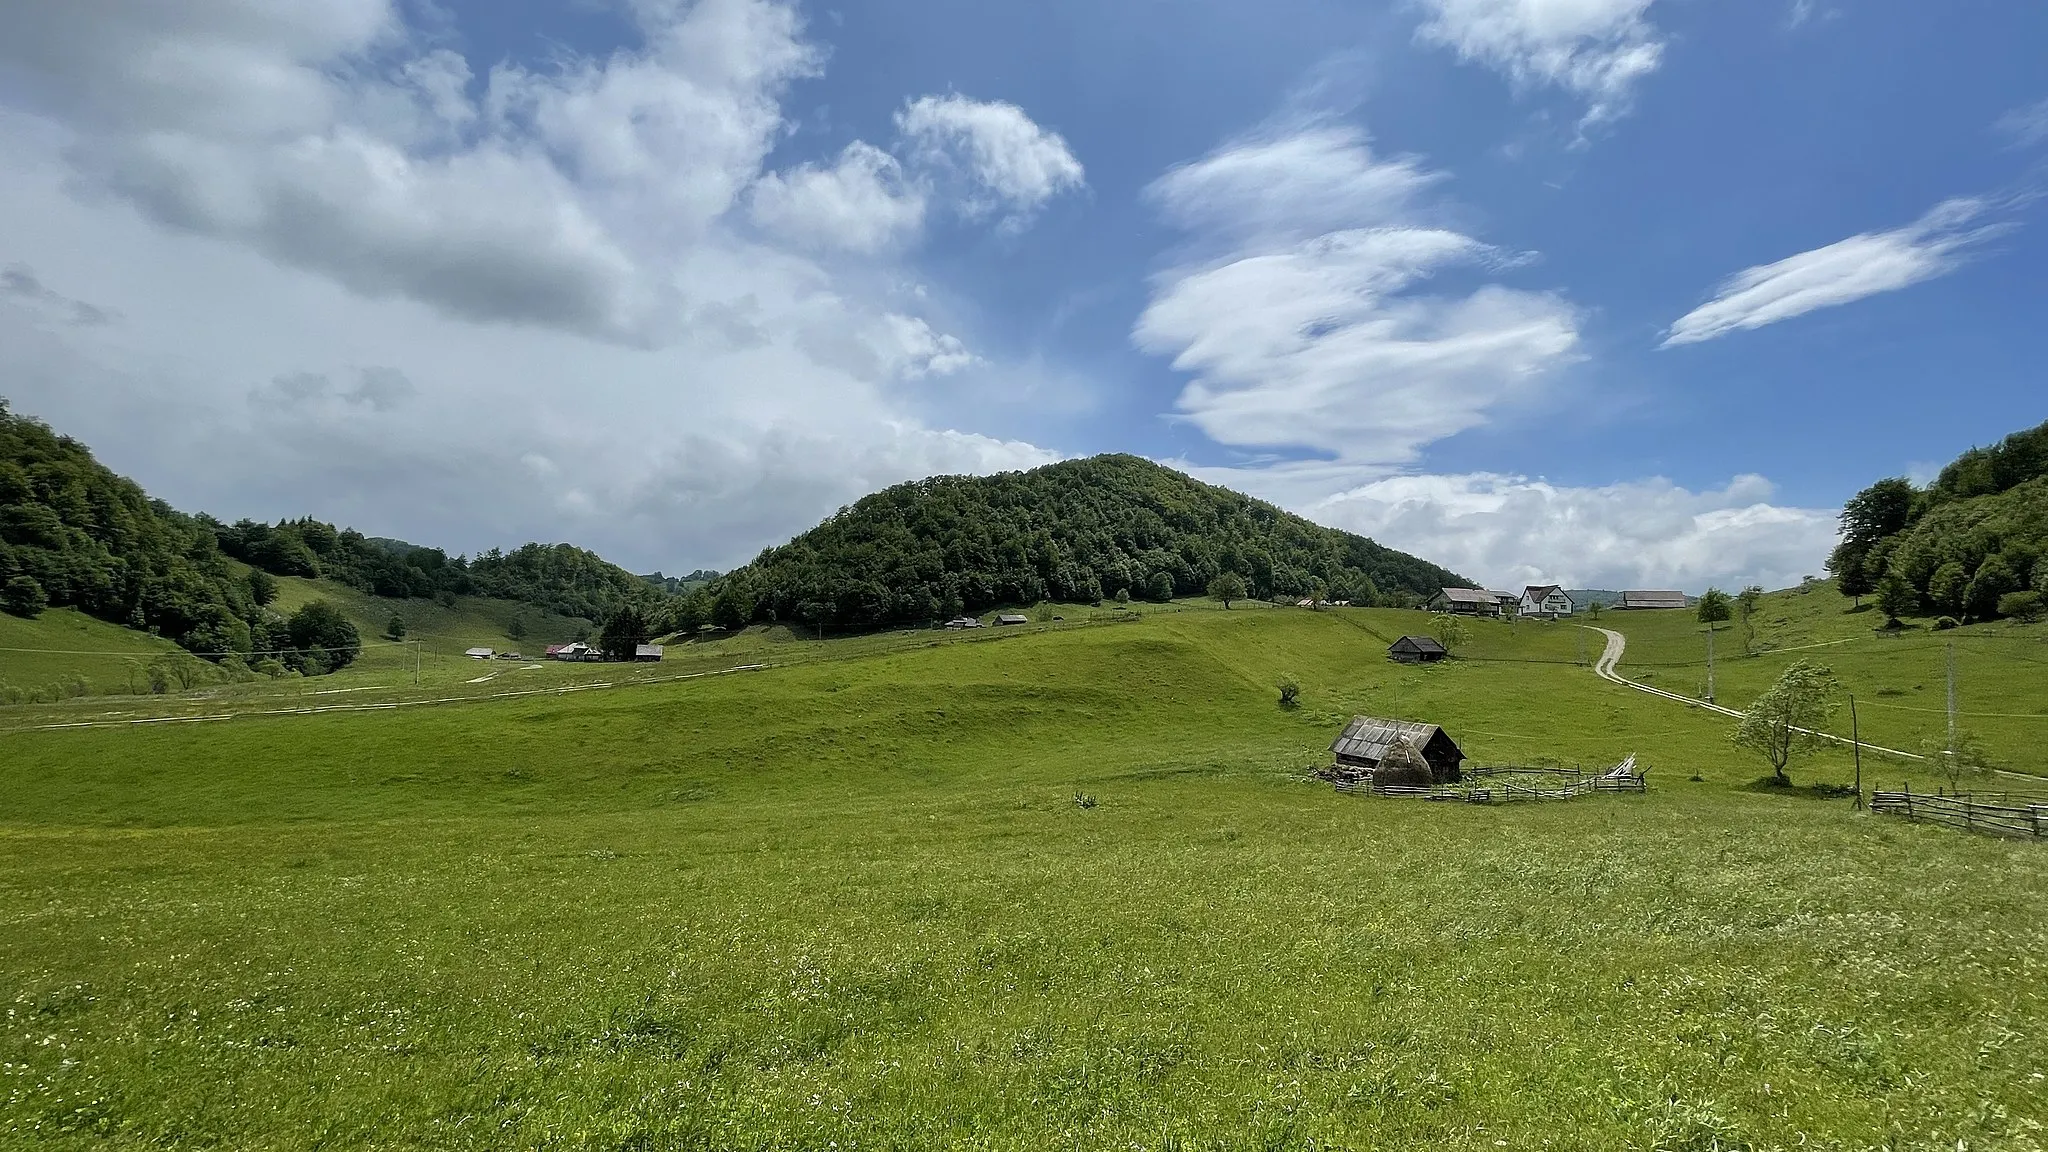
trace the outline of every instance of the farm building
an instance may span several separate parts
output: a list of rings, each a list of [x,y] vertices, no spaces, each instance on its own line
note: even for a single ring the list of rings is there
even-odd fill
[[[660,662],[663,658],[664,649],[662,645],[648,644],[638,644],[635,649],[634,660],[638,662]]]
[[[1436,783],[1449,783],[1459,780],[1463,752],[1438,725],[1415,722],[1395,721],[1358,715],[1332,744],[1331,749],[1340,767],[1375,769],[1397,743],[1404,741],[1419,750]]]
[[[1446,587],[1430,598],[1426,606],[1430,611],[1463,615],[1486,616],[1499,616],[1501,612],[1501,602],[1495,593],[1481,589]]]
[[[1426,636],[1403,636],[1390,646],[1389,655],[1394,661],[1404,663],[1427,663],[1440,661],[1449,654],[1435,638]]]
[[[1684,609],[1687,605],[1687,598],[1682,591],[1636,591],[1622,591],[1621,600],[1614,606],[1621,609]]]
[[[1519,603],[1519,614],[1525,616],[1554,618],[1572,615],[1576,607],[1570,596],[1558,585],[1526,586]]]
[[[1023,614],[1007,613],[997,615],[995,623],[999,626],[1023,625],[1029,623],[1029,617]]]
[[[473,647],[466,650],[464,654],[467,658],[481,660],[490,660],[494,654],[493,648],[485,647]]]
[[[947,621],[943,627],[949,629],[958,630],[971,629],[983,627],[982,622],[977,618],[965,616],[960,616]]]
[[[598,659],[600,654],[588,644],[580,641],[567,644],[549,646],[546,651],[547,658],[555,660],[577,662],[594,661]]]

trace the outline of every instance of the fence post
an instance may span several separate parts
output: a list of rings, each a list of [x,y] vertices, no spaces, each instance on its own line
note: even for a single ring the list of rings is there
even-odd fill
[[[1910,780],[1903,785],[1903,792],[1906,814],[1910,822],[1913,818],[1912,797],[1910,790]]]

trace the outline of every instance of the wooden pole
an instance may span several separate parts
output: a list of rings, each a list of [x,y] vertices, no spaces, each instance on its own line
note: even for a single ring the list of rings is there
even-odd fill
[[[1856,794],[1853,810],[1862,810],[1864,805],[1861,787],[1860,732],[1855,699],[1852,692],[1849,696],[1852,716],[1852,744],[1855,760],[1855,780]]]

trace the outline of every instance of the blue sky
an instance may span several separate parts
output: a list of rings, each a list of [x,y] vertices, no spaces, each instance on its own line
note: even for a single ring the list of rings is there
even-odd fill
[[[2043,418],[2044,180],[2048,173],[2048,11],[2030,5],[1596,0],[968,5],[918,0],[792,7],[769,0],[401,4],[386,0],[170,5],[133,1],[86,18],[61,8],[0,14],[0,189],[0,394],[80,437],[168,500],[230,517],[313,514],[458,550],[571,538],[641,569],[732,565],[878,485],[937,471],[991,471],[1106,450],[1146,454],[1499,584],[1781,584],[1820,567],[1839,502],[1877,476],[1918,470]]]

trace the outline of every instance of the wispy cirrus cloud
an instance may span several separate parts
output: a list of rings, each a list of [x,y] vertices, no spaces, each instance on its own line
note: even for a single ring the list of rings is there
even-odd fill
[[[1464,61],[1485,65],[1503,74],[1519,90],[1547,86],[1561,89],[1587,101],[1581,129],[1615,119],[1627,112],[1635,84],[1659,68],[1664,43],[1646,15],[1655,0],[1421,0],[1428,17],[1416,33],[1423,41],[1452,49]]]
[[[2012,225],[1985,219],[1996,205],[1983,198],[1953,198],[1941,203],[1910,225],[1882,232],[1864,233],[1771,263],[1754,266],[1732,276],[1717,287],[1713,298],[1675,321],[1665,332],[1661,348],[1698,343],[1917,284],[1953,272],[1967,260],[1970,249]]]
[[[1243,447],[1315,449],[1354,463],[1404,464],[1430,443],[1484,422],[1488,410],[1575,356],[1578,313],[1562,296],[1488,283],[1469,290],[1430,290],[1439,276],[1497,270],[1521,258],[1427,219],[1432,211],[1416,197],[1442,178],[1411,157],[1378,158],[1360,129],[1313,122],[1239,140],[1161,177],[1146,194],[1162,215],[1189,233],[1178,262],[1154,278],[1152,298],[1133,329],[1134,343],[1193,376],[1177,402],[1182,415],[1219,443]]]
[[[1993,125],[1994,130],[2008,139],[2010,148],[2019,149],[2027,148],[2048,142],[2048,97],[2013,109],[1999,118]]]

